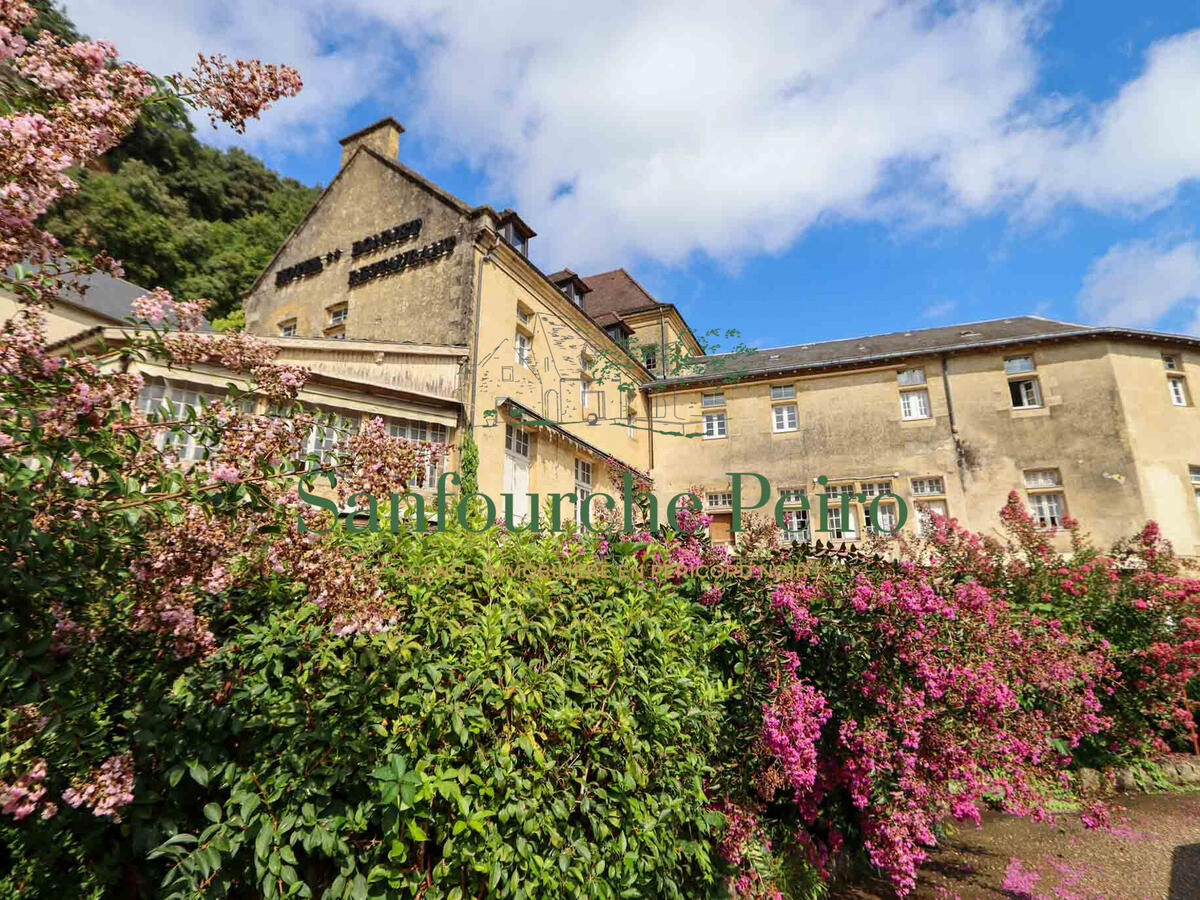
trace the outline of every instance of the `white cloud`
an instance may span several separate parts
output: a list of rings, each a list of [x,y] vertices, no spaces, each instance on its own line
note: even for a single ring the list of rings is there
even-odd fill
[[[1079,299],[1081,312],[1088,318],[1102,323],[1135,326],[1152,326],[1181,306],[1191,309],[1195,318],[1200,297],[1200,242],[1193,240],[1179,240],[1173,243],[1150,241],[1135,241],[1115,246],[1093,263],[1085,276]],[[1200,321],[1193,320],[1191,331],[1200,331]]]
[[[308,85],[300,99],[282,104],[252,139],[285,142],[326,141],[365,122],[345,122],[346,111],[366,98],[404,97],[410,160],[415,140],[441,160],[462,160],[486,172],[492,202],[513,204],[539,233],[534,255],[547,266],[594,270],[645,257],[676,264],[699,252],[727,263],[786,248],[815,223],[835,219],[945,223],[997,209],[1041,217],[1063,202],[1125,213],[1167,204],[1180,184],[1200,176],[1200,119],[1193,86],[1200,81],[1200,29],[1152,45],[1142,71],[1102,105],[1037,94],[1038,43],[1047,28],[1041,0],[980,0],[949,4],[935,0],[764,0],[750,5],[713,0],[618,0],[597,4],[526,0],[494,0],[485,7],[446,0],[261,0],[198,5],[184,0],[69,0],[69,10],[86,30],[116,39],[129,55],[162,71],[186,67],[197,48],[294,63]]]
[[[332,142],[348,131],[343,117],[347,109],[383,89],[394,74],[389,58],[391,39],[370,27],[370,21],[348,10],[310,0],[272,0],[196,2],[189,0],[69,0],[66,11],[84,34],[113,41],[124,56],[158,74],[190,70],[198,52],[223,53],[230,57],[257,57],[266,62],[285,62],[298,68],[306,86],[299,96],[277,104],[249,127],[243,138],[223,127],[214,135],[205,113],[194,115],[198,136],[222,145],[237,144],[251,146],[270,144],[293,150],[316,141]]]

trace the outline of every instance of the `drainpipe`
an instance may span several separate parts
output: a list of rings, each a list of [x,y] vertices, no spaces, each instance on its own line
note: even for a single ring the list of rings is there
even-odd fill
[[[943,385],[946,398],[949,422],[952,435],[957,436],[958,432],[954,410],[948,370],[948,358],[944,353],[941,357],[941,362]]]
[[[967,489],[965,459],[965,449],[959,435],[954,409],[948,368],[948,358],[944,353],[941,357],[942,377],[951,435],[955,450],[956,466],[960,481],[960,485],[965,495]]]
[[[667,356],[667,345],[665,333],[665,316],[663,311],[660,307],[660,355],[659,359],[660,371],[663,377],[667,376],[666,362]]]
[[[466,426],[472,429],[474,425],[477,399],[477,369],[478,361],[483,265],[491,260],[492,252],[498,242],[494,234],[485,230],[480,235],[485,238],[480,242],[486,245],[484,254],[480,257],[475,276],[474,333],[473,346],[469,374],[470,381],[469,392],[469,402]]]

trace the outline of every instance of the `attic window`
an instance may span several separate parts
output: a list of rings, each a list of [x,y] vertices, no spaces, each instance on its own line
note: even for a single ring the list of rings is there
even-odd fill
[[[529,239],[528,235],[524,234],[516,223],[510,220],[503,225],[501,229],[501,234],[505,240],[523,255],[528,255],[528,249]]]
[[[965,337],[976,337],[981,336],[981,332],[971,330],[968,330],[960,332],[960,336]]]
[[[561,289],[565,296],[576,306],[581,307],[582,305],[583,295],[578,289],[573,279],[562,285]]]

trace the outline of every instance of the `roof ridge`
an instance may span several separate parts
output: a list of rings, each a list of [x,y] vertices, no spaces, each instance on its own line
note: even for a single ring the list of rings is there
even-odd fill
[[[1081,328],[1090,328],[1095,326],[1083,325],[1031,314],[1012,315],[924,328],[908,329],[901,331],[884,332],[840,338],[836,338],[763,348],[751,348],[758,353],[779,350],[788,350],[840,342],[878,338],[928,331],[966,327],[1023,318],[1031,318],[1062,325],[1070,325]],[[704,357],[709,358],[730,355],[733,351]]]

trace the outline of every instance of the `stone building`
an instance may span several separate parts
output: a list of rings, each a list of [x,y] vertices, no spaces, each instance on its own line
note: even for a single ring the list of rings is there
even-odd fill
[[[535,232],[514,210],[468,205],[398,161],[402,126],[388,118],[344,139],[339,171],[245,297],[247,331],[273,339],[285,359],[318,372],[313,401],[334,412],[387,414],[402,434],[429,434],[460,447],[468,428],[479,446],[479,489],[494,499],[511,492],[516,517],[531,513],[527,494],[560,495],[565,518],[575,514],[578,496],[612,489],[612,478],[626,468],[650,474],[660,503],[695,486],[712,516],[714,540],[730,541],[732,472],[756,473],[768,479],[772,493],[758,512],[770,515],[781,501],[788,538],[858,540],[873,530],[890,530],[908,510],[907,529],[928,527],[924,511],[947,513],[975,532],[999,533],[998,511],[1015,490],[1049,532],[1070,515],[1106,545],[1154,518],[1183,554],[1200,556],[1200,414],[1192,395],[1200,370],[1200,340],[1189,336],[1066,323],[1026,316],[709,357],[676,306],[655,299],[623,269],[588,276],[564,268],[547,276],[527,256]],[[839,495],[823,534],[814,510],[818,492]],[[758,484],[748,478],[744,506],[758,504]]]
[[[397,160],[402,127],[389,118],[343,139],[342,167],[245,299],[248,331],[294,341],[400,342],[459,359],[459,432],[469,424],[480,448],[480,489],[487,494],[574,494],[604,489],[601,471],[625,466],[650,473],[660,502],[698,485],[714,520],[713,539],[729,540],[731,472],[760,473],[773,487],[765,513],[783,496],[789,537],[852,540],[895,525],[901,510],[889,499],[875,506],[880,522],[869,521],[873,494],[894,493],[912,513],[908,527],[923,528],[921,509],[950,514],[972,530],[995,534],[1007,493],[1016,489],[1048,530],[1074,516],[1103,543],[1115,540],[1153,517],[1184,554],[1200,554],[1200,422],[1188,381],[1200,377],[1200,342],[1188,336],[1077,325],[1028,316],[713,357],[708,356],[675,305],[657,301],[623,269],[583,277],[567,267],[547,276],[527,256],[535,231],[515,212],[465,204]],[[843,519],[839,503],[824,535],[808,511],[816,491],[854,495]],[[417,376],[410,363],[384,360],[372,375],[400,383]],[[759,500],[753,483],[745,503]]]

